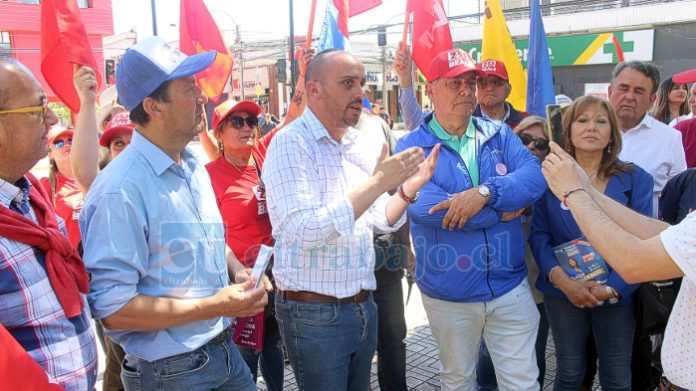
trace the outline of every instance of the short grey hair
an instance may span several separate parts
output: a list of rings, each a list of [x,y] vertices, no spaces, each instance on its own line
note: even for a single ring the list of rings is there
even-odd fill
[[[657,92],[660,82],[660,73],[658,69],[654,64],[647,62],[632,60],[634,61],[626,61],[618,63],[613,70],[611,76],[611,84],[613,85],[617,77],[624,69],[629,68],[642,73],[651,79],[652,83],[652,89],[651,93],[654,94]]]

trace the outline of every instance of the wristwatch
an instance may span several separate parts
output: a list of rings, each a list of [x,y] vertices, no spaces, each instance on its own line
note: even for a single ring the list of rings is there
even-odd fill
[[[608,298],[607,302],[610,304],[616,304],[619,300],[619,296],[615,289],[607,285],[604,286],[606,292],[608,296]]]
[[[477,185],[478,193],[485,199],[485,203],[488,204],[490,197],[490,189],[485,185],[479,185],[478,187]]]
[[[410,204],[414,203],[418,200],[419,196],[419,192],[416,192],[415,196],[411,198],[406,195],[403,189],[403,184],[398,187],[397,193],[401,199]]]

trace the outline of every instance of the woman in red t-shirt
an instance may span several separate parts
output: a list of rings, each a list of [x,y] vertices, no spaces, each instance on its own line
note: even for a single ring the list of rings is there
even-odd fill
[[[219,151],[219,157],[206,165],[225,226],[226,243],[245,267],[253,267],[260,245],[272,246],[271,225],[267,209],[265,190],[260,176],[267,148],[278,129],[274,129],[261,138],[258,126],[258,116],[262,109],[254,102],[229,100],[216,107],[213,114],[212,124]],[[259,358],[261,359],[261,371],[269,390],[283,390],[284,361],[279,330],[273,316],[264,317],[261,313],[257,319],[264,322],[263,349],[259,351],[248,347],[238,345],[241,353],[256,381]]]
[[[51,197],[57,215],[65,221],[69,241],[76,249],[80,240],[80,233],[78,221],[78,217],[83,204],[83,193],[74,178],[71,166],[71,153],[73,130],[57,125],[49,131],[48,138],[50,167],[48,177],[40,179],[42,184]]]

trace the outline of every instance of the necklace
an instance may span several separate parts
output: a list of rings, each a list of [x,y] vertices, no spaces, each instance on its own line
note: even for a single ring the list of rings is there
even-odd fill
[[[240,174],[240,175],[244,175],[247,166],[244,166],[244,170],[242,169],[236,164],[228,157],[224,155],[223,155],[226,161],[237,170]],[[251,159],[251,164],[253,165],[255,164],[253,159]]]

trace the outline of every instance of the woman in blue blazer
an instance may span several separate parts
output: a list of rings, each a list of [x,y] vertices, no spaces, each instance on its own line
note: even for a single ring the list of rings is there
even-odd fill
[[[545,307],[555,343],[558,372],[554,390],[580,390],[586,367],[585,348],[590,328],[594,334],[599,358],[600,383],[603,390],[631,390],[631,351],[634,328],[632,297],[638,285],[628,284],[608,266],[608,277],[600,281],[583,281],[571,279],[558,264],[553,248],[583,236],[566,205],[549,190],[534,204],[530,240],[531,249],[541,270],[535,286],[544,293]],[[577,98],[565,111],[563,117],[565,148],[586,172],[594,187],[618,202],[646,215],[651,216],[653,180],[651,176],[638,166],[620,161],[617,157],[621,149],[621,135],[615,113],[608,101],[592,96]]]

